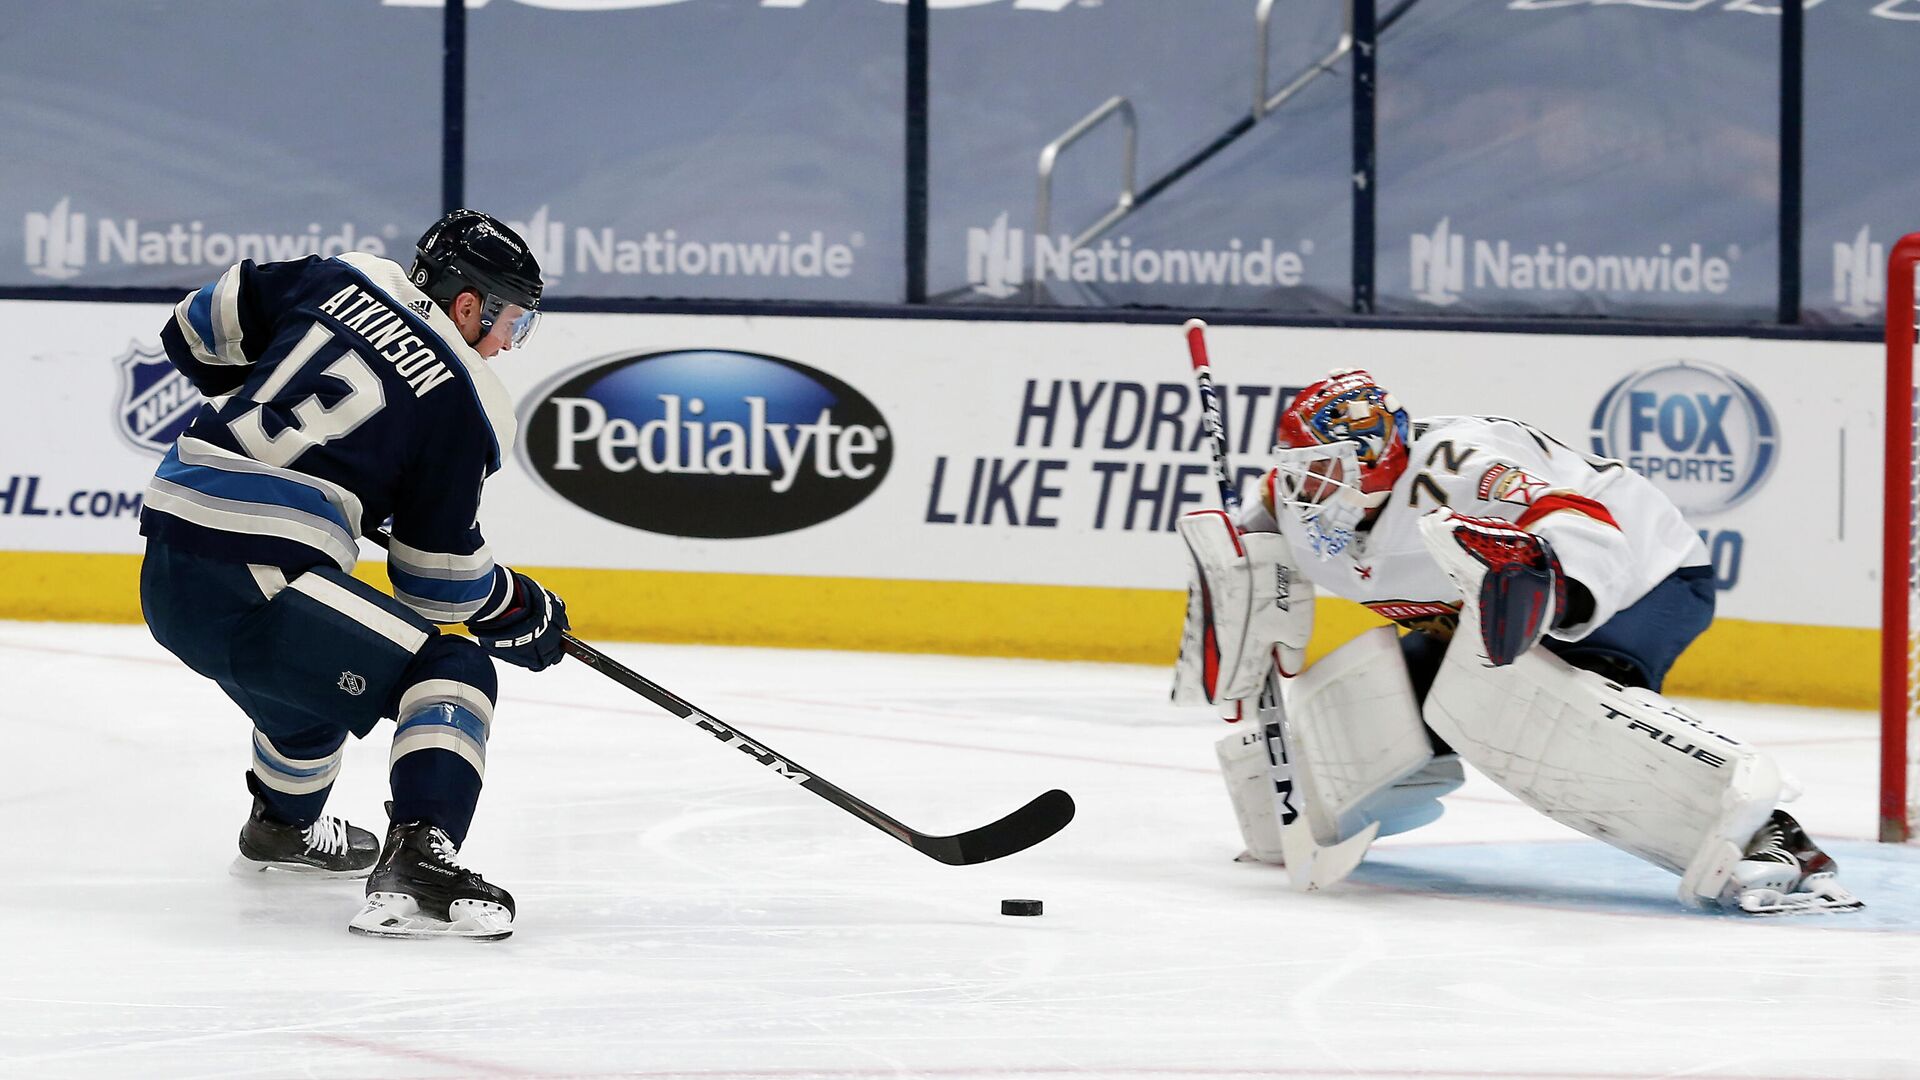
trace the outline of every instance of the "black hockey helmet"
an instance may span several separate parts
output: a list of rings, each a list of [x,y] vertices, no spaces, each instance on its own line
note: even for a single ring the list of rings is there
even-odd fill
[[[506,224],[486,213],[460,208],[440,218],[419,240],[410,280],[445,311],[462,291],[473,290],[483,298],[481,322],[483,337],[503,315],[511,323],[510,345],[523,346],[536,324],[543,286],[539,264],[524,240]]]

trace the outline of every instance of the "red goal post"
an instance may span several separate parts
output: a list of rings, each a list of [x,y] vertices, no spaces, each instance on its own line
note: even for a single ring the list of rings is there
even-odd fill
[[[1915,638],[1912,612],[1920,603],[1920,543],[1920,398],[1914,383],[1914,351],[1920,328],[1920,299],[1916,293],[1916,262],[1920,262],[1920,232],[1903,237],[1889,254],[1886,309],[1886,423],[1882,635],[1880,839],[1897,843],[1914,838],[1919,817],[1915,728],[1920,715],[1920,644]]]

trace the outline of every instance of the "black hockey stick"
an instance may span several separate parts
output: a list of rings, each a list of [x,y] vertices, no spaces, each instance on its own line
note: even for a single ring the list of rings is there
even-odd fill
[[[969,865],[995,860],[1032,847],[1063,829],[1074,817],[1076,807],[1070,795],[1060,789],[1049,790],[998,821],[957,835],[937,836],[916,831],[884,812],[777,753],[567,633],[562,635],[566,652],[616,682],[705,731],[773,771],[924,854],[948,865]]]
[[[952,836],[936,836],[916,831],[870,804],[793,762],[564,631],[562,637],[565,652],[636,694],[716,737],[724,745],[732,746],[786,780],[791,781],[920,852],[947,865],[969,865],[996,860],[1034,846],[1063,829],[1074,817],[1076,807],[1070,795],[1059,788],[1045,792],[1010,814],[987,825]],[[370,538],[384,547],[388,537],[377,529]]]

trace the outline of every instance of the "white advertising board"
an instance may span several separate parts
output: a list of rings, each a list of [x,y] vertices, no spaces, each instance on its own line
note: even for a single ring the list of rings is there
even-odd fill
[[[570,314],[550,317],[530,347],[495,361],[521,413],[521,447],[487,489],[484,527],[502,560],[540,566],[1175,589],[1184,581],[1183,555],[1169,524],[1183,510],[1216,504],[1177,318],[1165,326]],[[1657,478],[1706,535],[1722,582],[1721,615],[1762,621],[1857,627],[1877,626],[1882,371],[1874,345],[1733,339],[1570,336],[1216,326],[1210,336],[1236,464],[1257,470],[1282,396],[1338,366],[1368,366],[1414,414],[1488,413],[1523,418],[1578,449],[1619,457]],[[189,401],[141,359],[156,352],[164,305],[0,302],[0,334],[13,393],[0,402],[0,550],[138,552],[132,504]]]

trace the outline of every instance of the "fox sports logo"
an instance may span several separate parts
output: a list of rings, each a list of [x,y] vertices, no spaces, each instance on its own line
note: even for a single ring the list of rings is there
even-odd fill
[[[1777,426],[1771,408],[1752,385],[1725,368],[1695,360],[1680,360],[1642,369],[1616,383],[1600,401],[1592,420],[1592,450],[1601,456],[1620,460],[1652,481],[1687,515],[1708,515],[1726,511],[1753,495],[1768,477],[1778,456]]]
[[[876,407],[851,386],[821,371],[776,356],[705,349],[621,355],[563,374],[534,396],[524,415],[522,452],[535,475],[557,495],[604,519],[659,534],[699,538],[760,537],[795,531],[826,521],[858,505],[882,483],[893,457],[892,434]]]

